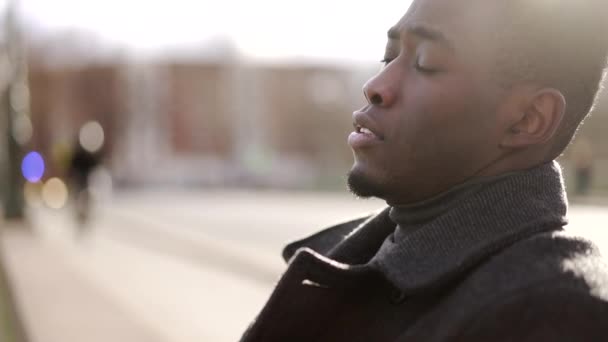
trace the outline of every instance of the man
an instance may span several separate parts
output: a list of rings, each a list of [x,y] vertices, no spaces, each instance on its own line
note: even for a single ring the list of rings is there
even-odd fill
[[[353,115],[355,130],[348,139],[356,160],[349,175],[350,190],[362,197],[376,196],[387,201],[389,207],[376,215],[344,223],[287,246],[283,256],[291,262],[268,302],[242,339],[246,341],[608,341],[608,277],[594,244],[565,232],[567,204],[559,166],[554,161],[570,142],[578,126],[594,104],[607,59],[606,16],[608,9],[605,0],[415,0],[403,18],[389,32],[383,70],[363,87],[368,104]]]
[[[78,233],[84,233],[84,229],[90,215],[91,197],[89,185],[89,180],[91,175],[101,162],[101,152],[92,152],[85,149],[79,141],[76,141],[73,148],[72,154],[67,171],[75,202],[74,201],[76,221],[80,229]]]

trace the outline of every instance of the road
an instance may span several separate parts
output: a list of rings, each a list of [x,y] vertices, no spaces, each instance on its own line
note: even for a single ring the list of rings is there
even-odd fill
[[[220,191],[148,191],[117,193],[112,198],[101,201],[96,209],[90,234],[80,239],[74,235],[75,228],[67,211],[57,212],[40,209],[30,211],[36,231],[46,241],[58,247],[71,265],[109,297],[118,303],[133,317],[169,342],[210,341],[235,341],[258,312],[285,266],[280,257],[281,248],[285,243],[305,236],[340,220],[381,208],[384,204],[379,201],[357,200],[346,194],[290,193],[274,192]],[[602,246],[608,247],[608,234],[604,233],[604,226],[608,219],[608,210],[598,206],[573,206],[570,211],[572,230],[594,239]]]
[[[192,238],[199,235],[237,244],[245,248],[250,248],[261,254],[279,256],[282,248],[286,243],[309,235],[332,224],[383,208],[385,203],[379,200],[359,200],[349,194],[325,193],[305,193],[226,191],[194,192],[154,192],[122,193],[105,202],[100,211],[100,216],[107,220],[113,219],[112,227],[124,227],[126,222],[133,223],[126,226],[135,230],[137,226],[149,233],[152,228],[165,230],[169,233]],[[572,205],[569,210],[569,230],[593,239],[601,246],[608,246],[608,226],[608,208],[600,205]]]

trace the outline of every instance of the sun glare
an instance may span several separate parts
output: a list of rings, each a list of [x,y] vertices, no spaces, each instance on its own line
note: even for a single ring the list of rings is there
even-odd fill
[[[245,0],[208,1],[174,0],[170,1],[102,0],[20,0],[20,6],[27,21],[45,30],[81,29],[98,34],[104,38],[143,50],[152,50],[178,46],[200,47],[207,42],[222,36],[232,40],[245,55],[262,58],[303,57],[341,59],[360,61],[376,61],[384,48],[386,31],[406,10],[411,1],[395,0],[378,0],[371,10],[367,3],[344,0],[325,1],[319,0],[298,1],[260,0],[254,2]]]

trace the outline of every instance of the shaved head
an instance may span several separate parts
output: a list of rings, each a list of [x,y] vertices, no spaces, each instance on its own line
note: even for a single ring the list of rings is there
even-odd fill
[[[547,87],[555,88],[563,94],[567,102],[566,113],[554,139],[554,144],[548,159],[556,158],[568,145],[580,124],[592,109],[598,93],[608,57],[608,17],[608,2],[604,0],[511,0],[505,8],[505,17],[508,29],[500,33],[503,51],[499,55],[496,65],[498,76],[506,87],[525,82],[532,82]]]

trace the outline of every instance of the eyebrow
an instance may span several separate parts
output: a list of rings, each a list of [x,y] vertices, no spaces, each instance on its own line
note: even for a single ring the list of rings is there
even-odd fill
[[[438,30],[424,25],[408,25],[404,29],[400,29],[396,27],[389,28],[387,35],[390,40],[399,40],[401,36],[404,31],[408,34],[416,36],[425,40],[431,41],[437,43],[446,47],[453,51],[454,49],[453,43],[445,36],[445,34]]]

